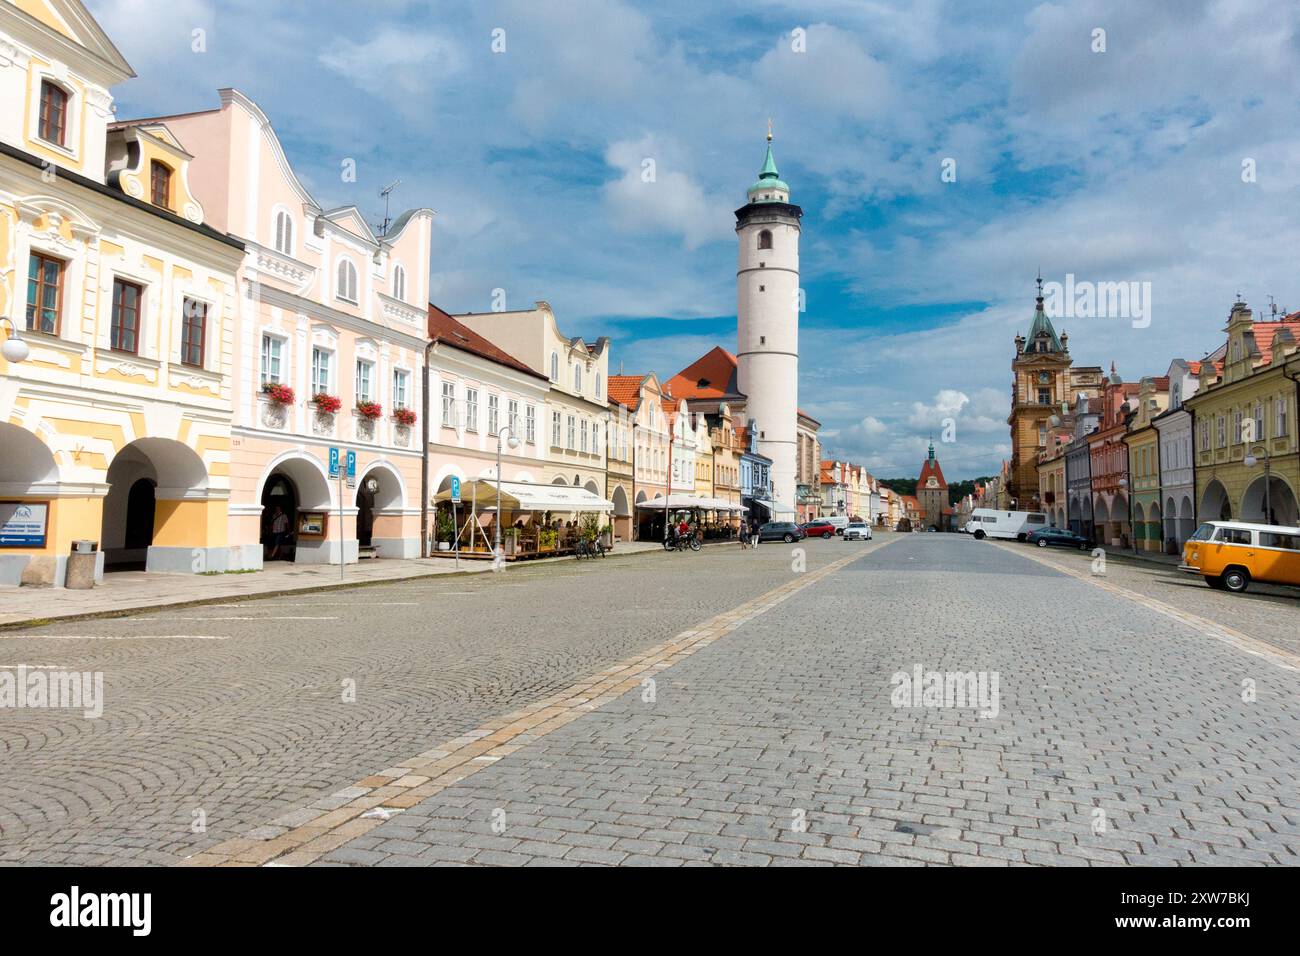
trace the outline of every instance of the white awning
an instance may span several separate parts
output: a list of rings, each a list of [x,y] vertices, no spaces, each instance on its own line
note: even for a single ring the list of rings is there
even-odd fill
[[[797,514],[796,510],[792,507],[783,504],[778,502],[771,502],[771,510],[774,516],[780,514],[793,515]]]
[[[584,488],[564,485],[544,485],[525,482],[502,481],[500,485],[502,508],[515,511],[594,512],[611,512],[615,505]],[[480,509],[496,508],[497,482],[493,479],[481,479],[463,484],[461,491],[461,504],[476,500]],[[447,501],[451,498],[449,490],[436,495],[435,501]]]
[[[708,503],[711,499],[680,493],[673,493],[666,498],[660,497],[637,503],[637,508],[651,510],[664,510],[665,506],[670,510],[680,509],[709,508],[714,507]]]
[[[712,510],[731,512],[745,511],[749,510],[735,501],[713,497],[704,499],[708,504],[704,506]]]

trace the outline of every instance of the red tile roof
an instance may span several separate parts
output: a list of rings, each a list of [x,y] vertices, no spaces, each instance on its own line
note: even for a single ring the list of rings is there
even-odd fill
[[[610,375],[607,382],[607,394],[610,401],[626,406],[630,410],[635,410],[639,405],[641,384],[645,376],[633,375]]]
[[[492,362],[523,372],[543,380],[548,380],[547,377],[498,347],[433,304],[428,305],[428,334],[431,341],[473,354]]]
[[[921,487],[927,480],[932,475],[936,477],[940,488],[946,488],[947,484],[937,460],[927,457],[924,462],[918,480],[918,487]]]
[[[721,346],[717,346],[666,382],[664,387],[672,392],[674,396],[687,399],[722,399],[728,397],[741,397],[737,383],[737,358]]]
[[[1292,316],[1288,316],[1286,320],[1278,322],[1255,322],[1252,327],[1252,331],[1256,347],[1260,351],[1261,366],[1271,365],[1272,355],[1272,344],[1278,332],[1284,329],[1289,331],[1295,341],[1300,342],[1300,320],[1296,320],[1300,313],[1296,313]]]

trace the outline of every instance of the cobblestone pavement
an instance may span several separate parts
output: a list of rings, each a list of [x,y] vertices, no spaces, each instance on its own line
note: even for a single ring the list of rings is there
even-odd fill
[[[952,535],[915,535],[870,552],[660,673],[652,700],[639,687],[536,739],[323,856],[321,865],[753,864],[757,865],[1294,864],[1300,861],[1300,672],[1215,639],[1178,620],[1003,548]],[[996,718],[973,707],[892,706],[893,675],[921,669],[997,674]]]
[[[1201,577],[1179,571],[1173,566],[1126,556],[1122,550],[1107,548],[1104,580],[1236,629],[1292,653],[1300,653],[1300,589],[1253,583],[1245,594],[1225,595],[1210,588]],[[1092,553],[1062,548],[1032,549],[1035,554],[1069,568],[1090,573],[1093,562]],[[1010,542],[986,542],[990,547],[1029,551],[1032,546]]]
[[[67,710],[0,709],[0,862],[167,864],[328,796],[389,764],[464,733],[506,711],[530,703],[729,608],[791,580],[790,547],[764,544],[756,553],[722,545],[694,554],[650,553],[611,560],[511,566],[503,573],[441,578],[154,613],[131,618],[73,622],[0,634],[0,671],[22,664],[104,672],[105,708],[98,720]],[[814,570],[865,546],[836,540],[808,545],[808,567]],[[342,699],[355,686],[355,703]]]

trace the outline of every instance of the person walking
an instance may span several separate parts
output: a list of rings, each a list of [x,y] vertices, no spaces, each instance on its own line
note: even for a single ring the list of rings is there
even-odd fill
[[[289,521],[287,516],[278,504],[274,508],[271,523],[272,541],[271,560],[278,560],[281,556],[281,549],[285,546],[288,535]]]

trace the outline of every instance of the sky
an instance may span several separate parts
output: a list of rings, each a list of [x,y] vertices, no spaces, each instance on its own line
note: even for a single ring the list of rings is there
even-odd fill
[[[1300,310],[1295,260],[1300,173],[1300,5],[1290,0],[1013,2],[1009,0],[827,0],[818,3],[578,0],[467,2],[200,0],[89,0],[88,5],[139,75],[114,90],[119,118],[215,108],[219,87],[237,86],[265,109],[302,180],[324,207],[356,203],[376,225],[384,215],[379,189],[398,179],[393,208],[434,208],[431,299],[449,312],[488,311],[499,288],[509,309],[547,300],[567,335],[612,337],[612,368],[671,376],[716,344],[735,350],[735,212],[761,167],[770,117],[777,163],[802,217],[799,406],[821,422],[825,456],[860,462],[879,477],[915,476],[932,433],[949,479],[995,474],[1010,450],[1008,417],[1014,337],[1029,330],[1039,269],[1046,282],[1137,283],[1149,291],[1149,316],[1057,316],[1076,364],[1114,366],[1126,381],[1164,373],[1173,357],[1198,358],[1220,345],[1228,312],[1239,293],[1259,313],[1275,303]],[[340,175],[346,160],[356,161],[355,183]]]

